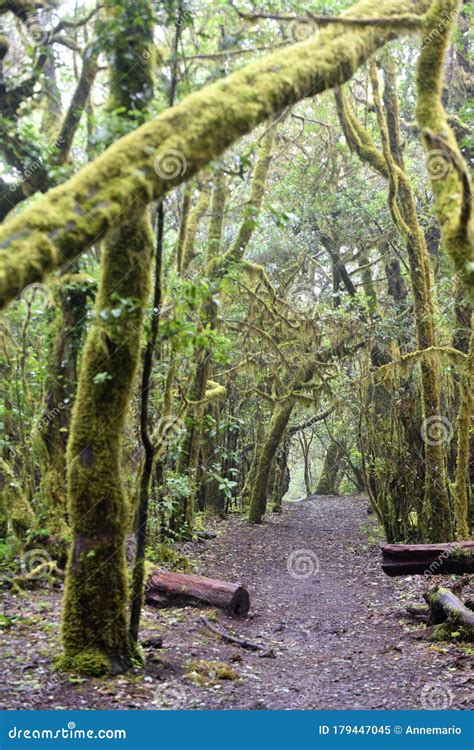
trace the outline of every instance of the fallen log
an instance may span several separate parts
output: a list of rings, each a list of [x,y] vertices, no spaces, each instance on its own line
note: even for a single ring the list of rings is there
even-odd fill
[[[424,597],[430,608],[430,619],[433,624],[437,626],[433,631],[432,637],[438,640],[451,637],[452,633],[457,631],[465,639],[470,641],[474,640],[474,612],[467,608],[463,602],[450,590],[444,587],[438,587],[431,591],[424,593]]]
[[[465,541],[442,544],[414,544],[410,545],[398,544],[381,544],[382,557],[382,569],[389,576],[393,577],[413,574],[420,575],[455,574],[474,573],[474,541]]]
[[[234,616],[244,617],[248,613],[250,606],[250,600],[248,590],[241,585],[200,576],[155,569],[151,573],[148,578],[145,595],[147,603],[160,607],[166,607],[190,604],[204,604],[214,606],[225,610]]]

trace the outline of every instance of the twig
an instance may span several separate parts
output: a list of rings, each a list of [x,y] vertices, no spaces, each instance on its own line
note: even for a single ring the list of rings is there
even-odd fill
[[[199,619],[206,628],[226,642],[234,644],[251,651],[268,651],[268,646],[257,644],[235,636],[212,625],[206,617],[203,616]]]

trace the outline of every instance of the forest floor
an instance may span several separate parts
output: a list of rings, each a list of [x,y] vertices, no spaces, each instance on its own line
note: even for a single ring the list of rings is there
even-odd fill
[[[250,616],[238,621],[219,611],[192,608],[157,610],[146,607],[141,641],[164,639],[162,647],[147,646],[147,668],[117,678],[86,679],[53,671],[59,649],[60,591],[42,588],[18,597],[4,591],[0,708],[195,709],[410,709],[439,708],[466,709],[474,707],[473,644],[432,643],[423,637],[426,625],[411,622],[403,610],[408,601],[422,603],[423,577],[387,578],[380,569],[379,532],[374,516],[367,516],[367,500],[360,496],[338,497],[316,497],[285,504],[283,515],[269,517],[265,524],[251,528],[240,516],[212,524],[217,539],[185,544],[185,551],[200,574],[245,583],[251,594]],[[263,645],[265,651],[253,652],[223,642],[203,627],[200,618],[204,613],[216,626]],[[305,573],[302,558],[309,560],[308,578],[294,577]]]

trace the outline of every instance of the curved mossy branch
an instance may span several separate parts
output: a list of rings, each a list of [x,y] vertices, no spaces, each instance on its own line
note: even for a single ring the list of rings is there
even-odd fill
[[[5,223],[0,231],[0,308],[4,306],[27,285],[41,280],[51,271],[76,257],[108,231],[117,220],[123,221],[133,214],[136,201],[140,199],[148,203],[159,198],[206,166],[236,140],[279,111],[307,96],[313,96],[344,82],[378,49],[390,40],[409,32],[412,27],[394,23],[393,29],[390,24],[356,27],[335,24],[304,42],[274,53],[191,95],[177,105],[118,141],[96,160],[82,169],[75,177],[51,191],[18,216]],[[361,0],[346,13],[345,18],[382,17],[389,19],[414,10],[411,0]],[[180,153],[180,169],[166,172],[159,168],[166,155]],[[420,16],[429,8],[429,0],[419,0],[415,9]]]
[[[272,158],[272,149],[276,127],[272,126],[263,137],[259,150],[252,179],[251,192],[244,210],[244,217],[241,223],[236,237],[228,251],[224,254],[223,261],[224,267],[228,267],[230,263],[242,259],[255,229],[263,201],[269,168]]]
[[[418,62],[416,78],[417,96],[416,117],[422,136],[421,140],[426,154],[434,201],[434,210],[440,226],[443,243],[468,293],[471,303],[474,303],[474,235],[473,204],[471,178],[458,146],[442,103],[442,92],[445,57],[460,5],[459,0],[434,0],[426,16],[425,25],[425,37]],[[435,157],[444,164],[442,180],[430,164]]]

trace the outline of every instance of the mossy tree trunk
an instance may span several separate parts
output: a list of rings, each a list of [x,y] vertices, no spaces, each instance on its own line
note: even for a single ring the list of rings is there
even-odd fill
[[[38,426],[39,441],[41,445],[41,482],[40,489],[42,502],[44,506],[45,519],[43,523],[51,534],[51,540],[57,553],[64,554],[63,546],[67,535],[67,488],[65,483],[66,469],[66,449],[72,408],[75,396],[78,377],[78,362],[86,320],[87,302],[92,293],[92,281],[87,277],[78,273],[70,273],[61,276],[53,286],[53,293],[56,304],[54,321],[51,328],[51,346],[49,358],[48,375],[43,413]]]
[[[337,495],[339,489],[340,475],[340,462],[343,455],[343,448],[339,442],[331,441],[326,451],[322,469],[315,491],[315,495]]]
[[[139,656],[129,632],[127,614],[129,599],[125,552],[125,542],[132,515],[122,480],[122,438],[132,394],[135,374],[139,362],[144,308],[149,298],[153,240],[146,204],[137,196],[122,223],[111,231],[103,248],[100,283],[96,307],[96,317],[85,344],[68,448],[68,500],[73,542],[67,566],[62,625],[63,668],[91,674],[115,673],[129,670]],[[152,12],[149,0],[125,0],[121,3],[110,0],[106,6],[107,32],[111,37],[110,61],[111,84],[109,108],[122,107],[125,123],[129,110],[143,109],[153,96],[152,71],[143,52],[148,50],[152,35]],[[129,65],[138,55],[143,59],[140,65]]]
[[[148,219],[142,211],[111,235],[103,251],[101,280],[96,308],[96,318],[85,344],[68,448],[68,483],[69,511],[73,540],[67,568],[63,612],[63,668],[96,674],[125,671],[133,665],[134,649],[127,629],[128,586],[125,556],[125,541],[131,513],[121,476],[121,446],[140,350],[143,310],[148,298],[152,243],[152,237]],[[112,314],[117,308],[117,299],[129,300],[118,319]]]
[[[418,220],[415,200],[411,184],[405,170],[401,145],[396,77],[393,60],[386,56],[384,64],[384,79],[383,106],[379,90],[378,75],[373,63],[370,67],[370,75],[383,150],[377,148],[368,131],[362,127],[352,111],[342,92],[336,91],[336,102],[341,125],[349,145],[366,162],[388,179],[389,187],[388,203],[394,223],[404,240],[407,250],[414,309],[417,344],[419,351],[435,345],[435,334],[433,308],[432,275],[425,239]],[[453,534],[450,511],[444,452],[442,441],[425,439],[423,444],[424,458],[424,492],[421,522],[424,538],[434,541],[441,541],[452,538]],[[441,399],[439,374],[436,360],[421,363],[421,393],[423,426],[441,420]]]
[[[294,405],[294,398],[290,396],[281,401],[278,401],[275,405],[266,437],[260,449],[250,497],[249,520],[253,523],[261,523],[266,512],[267,500],[267,488],[270,472],[278,447],[281,442],[288,424]]]

